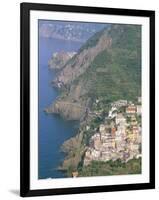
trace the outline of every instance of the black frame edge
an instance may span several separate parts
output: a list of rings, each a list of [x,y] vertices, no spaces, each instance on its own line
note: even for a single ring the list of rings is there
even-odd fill
[[[60,195],[78,194],[91,193],[111,192],[129,191],[138,190],[154,189],[154,187],[152,184],[148,183],[141,183],[137,184],[131,184],[117,185],[99,186],[85,187],[69,188],[49,189],[31,190],[25,195],[25,197],[40,196]]]
[[[33,3],[23,2],[24,3],[20,3],[29,10],[42,10],[53,11],[70,12],[86,13],[90,12],[89,13],[101,14],[122,15],[126,16],[128,15],[135,16],[139,16],[143,17],[147,16],[151,16],[155,11],[151,10],[147,10],[131,9],[119,8],[101,7],[85,6],[75,5],[71,5],[53,4],[37,3]]]
[[[150,21],[150,128],[149,132],[153,134],[150,134],[150,182],[154,189],[155,187],[155,11],[153,11],[151,12]]]
[[[29,122],[29,101],[30,97],[29,88],[29,58],[29,9],[27,9],[26,4],[21,3],[23,4],[20,4],[20,26],[21,24],[20,31],[20,82],[20,132],[20,182],[20,196],[24,197],[25,195],[26,197],[29,192],[30,188],[30,177],[29,179],[30,173],[30,166],[29,168],[30,162],[30,157],[29,153],[30,149],[30,144],[29,139],[30,141],[29,130],[30,125]]]
[[[150,109],[150,119],[151,131],[155,133],[155,81],[155,11],[145,10],[117,9],[119,8],[107,8],[79,6],[65,5],[42,4],[34,3],[20,3],[20,26],[21,24],[20,33],[20,73],[20,95],[20,102],[21,100],[20,109],[20,196],[25,197],[33,196],[56,195],[72,194],[85,193],[106,192],[130,190],[134,190],[155,189],[155,134],[150,134],[150,183],[128,184],[118,185],[98,186],[86,187],[68,188],[50,189],[34,190],[30,190],[30,139],[29,130],[30,124],[29,120],[30,108],[30,80],[29,73],[30,75],[29,62],[30,58],[29,54],[30,46],[30,10],[40,10],[68,12],[96,13],[104,14],[125,15],[149,17],[150,19]]]

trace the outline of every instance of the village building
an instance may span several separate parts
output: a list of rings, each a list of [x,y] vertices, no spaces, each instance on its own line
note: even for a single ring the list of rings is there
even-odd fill
[[[137,154],[136,157],[137,159],[142,157],[142,154]]]
[[[118,126],[118,124],[123,122],[124,124],[126,122],[126,118],[124,117],[122,113],[118,113],[115,119],[115,122]]]
[[[121,125],[117,127],[116,135],[119,139],[120,137],[120,140],[125,139],[126,135],[127,135],[126,132],[126,127],[123,125]]]
[[[133,126],[137,125],[137,121],[135,115],[132,115],[130,124]]]
[[[94,148],[97,150],[99,150],[101,145],[101,138],[99,133],[95,134],[94,136],[92,136],[91,140]]]
[[[101,124],[99,128],[99,131],[102,132],[100,133],[105,132],[105,125],[103,124]]]
[[[133,126],[132,129],[132,133],[137,135],[138,133],[139,135],[139,130],[137,126]]]
[[[118,107],[126,106],[128,102],[126,101],[128,100],[119,100],[114,102],[110,105],[113,107],[120,108]]]
[[[118,141],[116,144],[116,146],[117,152],[124,151],[125,151],[126,147],[126,141],[124,140],[120,140],[122,141]]]
[[[142,112],[141,105],[138,105],[136,106],[137,110],[137,114],[140,115],[141,115]]]
[[[131,132],[132,133],[128,135],[128,138],[130,143],[135,141],[136,137],[136,135]]]
[[[132,104],[127,106],[125,112],[123,111],[119,113],[118,112],[118,108],[116,107],[112,107],[109,112],[108,116],[109,116],[104,123],[100,124],[99,128],[96,128],[97,132],[92,136],[89,143],[89,147],[87,149],[85,153],[84,160],[84,164],[85,166],[91,163],[92,160],[101,161],[115,160],[119,159],[123,162],[127,162],[131,159],[136,158],[141,154],[141,126],[138,122],[135,115],[141,113],[141,106],[135,105],[131,103]],[[118,103],[119,104],[115,106],[123,105],[127,105],[127,102],[122,102],[122,100],[120,100],[114,103]],[[131,117],[130,120],[126,120],[125,115]]]
[[[116,129],[114,126],[112,129],[111,127],[111,133],[112,137],[114,137],[115,139]]]
[[[102,143],[107,142],[111,137],[111,133],[109,132],[104,132],[106,133],[101,133],[101,139]]]
[[[101,159],[99,160],[103,161],[107,161],[111,159],[111,153],[107,151],[108,152],[102,152],[101,155]]]
[[[117,116],[117,108],[116,107],[112,107],[110,111],[109,110],[108,118],[112,118],[111,119]]]
[[[94,160],[98,160],[100,156],[101,152],[99,150],[93,149],[92,148],[91,155]]]
[[[129,114],[135,114],[136,112],[136,106],[132,104],[133,105],[128,105],[130,106],[126,107],[126,113]]]
[[[72,171],[72,177],[74,178],[78,177],[78,171],[74,171],[73,173]]]
[[[85,166],[89,165],[92,160],[91,153],[91,148],[88,148],[86,152],[85,151],[84,164],[83,162],[84,166]]]
[[[94,101],[98,104],[99,103],[99,99],[97,99]]]
[[[130,153],[128,152],[124,152],[123,155],[123,159],[126,163],[128,161],[130,157]]]

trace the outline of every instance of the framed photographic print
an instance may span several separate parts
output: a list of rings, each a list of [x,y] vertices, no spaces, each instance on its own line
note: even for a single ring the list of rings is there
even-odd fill
[[[115,191],[128,190],[151,189],[155,188],[155,12],[146,10],[136,10],[59,5],[38,4],[30,3],[21,3],[21,10],[21,186],[20,192],[22,196],[50,195],[61,194],[81,193]]]

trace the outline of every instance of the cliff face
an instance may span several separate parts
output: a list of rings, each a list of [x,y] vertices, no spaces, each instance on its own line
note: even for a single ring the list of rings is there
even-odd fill
[[[67,101],[57,100],[59,101],[57,101],[48,108],[47,107],[46,112],[51,113],[60,114],[64,119],[69,120],[80,120],[83,116],[84,118],[85,111],[85,107],[80,105],[81,104],[75,103],[74,103]]]
[[[94,47],[87,49],[85,49],[78,54],[72,59],[70,63],[65,66],[64,68],[55,79],[53,82],[55,86],[60,87],[58,88],[63,87],[71,83],[81,75],[83,74],[93,61],[96,56],[105,49],[109,48],[111,47],[112,39],[105,34],[103,35],[102,35],[98,42]]]
[[[49,60],[48,64],[51,69],[59,70],[63,68],[66,62],[73,57],[76,53],[77,52],[67,52],[61,51],[63,52],[57,52],[53,54],[51,59]]]
[[[103,30],[89,39],[81,48],[77,54],[75,55],[66,63],[53,81],[54,86],[62,90],[58,100],[47,109],[47,112],[56,113],[69,120],[79,120],[84,118],[91,106],[93,101],[98,98],[111,102],[121,98],[122,99],[132,99],[141,94],[141,30],[140,26],[130,25],[113,25],[110,27]]]
[[[85,146],[84,146],[80,143],[82,143],[83,134],[81,133],[78,134],[74,137],[70,138],[69,140],[65,141],[61,147],[61,150],[67,154],[67,155],[64,161],[59,168],[59,169],[64,170],[68,170],[70,167],[72,171],[76,170],[78,165],[81,161],[82,160],[82,156],[85,150]]]

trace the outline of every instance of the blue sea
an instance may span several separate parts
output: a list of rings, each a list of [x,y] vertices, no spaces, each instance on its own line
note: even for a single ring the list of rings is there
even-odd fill
[[[63,50],[66,51],[77,51],[82,44],[78,42],[73,42],[61,40],[46,38],[39,37],[39,87],[38,91],[39,95],[39,111],[38,115],[39,119],[38,124],[38,175],[39,179],[50,178],[61,178],[65,177],[65,173],[57,169],[58,167],[64,159],[65,156],[64,153],[60,152],[60,147],[63,143],[63,142],[76,134],[78,129],[78,123],[71,121],[66,121],[57,115],[51,114],[45,114],[44,109],[50,105],[56,98],[59,95],[57,90],[52,87],[51,82],[56,75],[54,71],[48,68],[48,61],[51,57],[54,52],[58,52]]]

